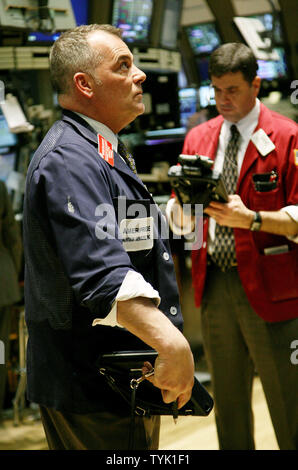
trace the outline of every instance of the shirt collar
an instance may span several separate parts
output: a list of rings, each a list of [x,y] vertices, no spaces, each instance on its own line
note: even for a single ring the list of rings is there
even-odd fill
[[[77,114],[87,122],[97,134],[99,134],[105,139],[112,144],[112,148],[116,153],[118,149],[118,138],[117,136],[112,130],[102,123],[82,114],[77,112],[76,114]]]

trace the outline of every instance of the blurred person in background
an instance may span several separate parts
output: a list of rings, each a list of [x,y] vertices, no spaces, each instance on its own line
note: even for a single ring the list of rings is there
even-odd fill
[[[10,198],[5,183],[0,180],[0,340],[3,342],[5,355],[5,364],[0,364],[0,422],[4,404],[6,387],[7,371],[7,364],[9,357],[9,337],[11,329],[11,322],[12,306],[22,299],[18,281],[18,275],[20,271],[22,258],[22,244],[20,230],[15,219]]]

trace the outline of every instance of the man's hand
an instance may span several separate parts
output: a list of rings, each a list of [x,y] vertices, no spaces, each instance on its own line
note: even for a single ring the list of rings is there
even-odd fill
[[[254,215],[254,211],[247,208],[243,203],[239,195],[229,195],[229,199],[227,203],[211,202],[208,207],[203,211],[213,218],[220,225],[239,228],[249,229],[253,220]]]
[[[178,408],[180,408],[186,404],[190,399],[194,382],[194,366],[192,354],[187,344],[180,347],[180,351],[175,354],[159,354],[155,362],[155,371],[153,376],[150,381],[157,387],[161,389],[162,396],[165,403],[169,403],[178,400]]]

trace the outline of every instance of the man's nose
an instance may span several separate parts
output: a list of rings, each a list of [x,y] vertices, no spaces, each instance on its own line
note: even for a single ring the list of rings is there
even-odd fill
[[[133,78],[135,82],[138,82],[143,83],[146,79],[146,74],[140,69],[137,66],[133,65]]]
[[[229,102],[230,100],[230,95],[229,91],[222,91],[221,96],[221,101],[224,102]]]

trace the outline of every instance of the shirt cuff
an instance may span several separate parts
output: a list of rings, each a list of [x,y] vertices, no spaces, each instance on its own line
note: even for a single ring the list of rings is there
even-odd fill
[[[280,210],[282,210],[288,213],[288,214],[292,219],[298,223],[298,205],[291,205],[289,206],[284,207]]]
[[[113,327],[115,326],[123,328],[117,321],[117,302],[127,300],[138,297],[144,297],[151,298],[158,308],[161,300],[158,292],[147,282],[145,280],[141,274],[131,270],[127,272],[127,273],[122,283],[115,300],[113,304],[110,312],[104,319],[100,318],[93,319],[92,326],[99,325],[109,326]]]
[[[185,218],[185,222],[186,222],[183,227],[178,226],[174,221],[173,218],[174,205],[176,204],[176,200],[174,198],[170,198],[167,204],[166,209],[166,214],[167,220],[172,231],[175,235],[182,236],[190,234],[193,232],[193,224],[194,226],[191,216],[189,216],[189,220],[186,220],[186,215]]]
[[[284,211],[298,224],[298,205],[289,205],[291,206],[286,206],[280,210]],[[297,235],[289,237],[287,237],[287,238],[295,243],[298,243],[298,225],[297,226]]]

